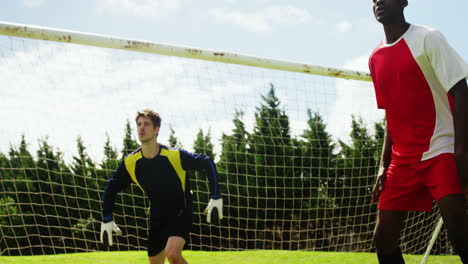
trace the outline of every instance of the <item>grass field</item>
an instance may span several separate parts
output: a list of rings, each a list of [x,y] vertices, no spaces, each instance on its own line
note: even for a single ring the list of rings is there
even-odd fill
[[[367,264],[378,263],[375,254],[371,253],[346,253],[299,251],[267,251],[213,252],[184,251],[184,255],[190,264],[235,264],[244,263],[263,264],[308,263],[312,264],[327,263],[362,264]],[[36,264],[71,263],[75,263],[79,264],[86,263],[147,263],[147,256],[145,251],[134,251],[132,252],[105,252],[83,253],[43,256],[38,256],[10,257],[0,256],[0,263],[32,263]],[[431,256],[426,263],[433,264],[448,264],[461,263],[458,256]],[[405,255],[405,260],[407,264],[420,263],[423,256],[415,255]]]

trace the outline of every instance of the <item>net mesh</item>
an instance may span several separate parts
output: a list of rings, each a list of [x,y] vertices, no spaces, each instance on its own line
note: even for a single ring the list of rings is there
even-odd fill
[[[115,250],[145,251],[148,228],[148,200],[137,186],[133,185],[118,195],[113,218],[124,234],[114,238],[115,246],[105,249],[99,242],[102,194],[106,183],[124,155],[136,148],[134,116],[137,110],[150,107],[160,113],[163,120],[158,142],[213,156],[217,164],[220,188],[224,201],[224,219],[208,224],[203,212],[209,200],[207,179],[203,172],[189,172],[194,204],[193,230],[185,248],[198,251],[283,250],[356,252],[373,252],[372,235],[376,217],[376,204],[370,203],[383,141],[383,113],[377,111],[371,83],[345,80],[282,71],[93,47],[8,37],[0,37],[0,75],[2,80],[0,114],[3,124],[0,128],[0,255],[33,255]],[[410,213],[402,237],[402,251],[408,254],[423,254],[437,221],[438,207],[434,213]],[[451,254],[444,232],[434,246],[433,254]]]

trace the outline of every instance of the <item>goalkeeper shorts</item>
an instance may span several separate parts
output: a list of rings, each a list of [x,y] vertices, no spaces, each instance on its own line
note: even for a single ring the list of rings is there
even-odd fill
[[[187,241],[192,228],[193,214],[192,207],[190,206],[180,211],[176,214],[166,214],[166,217],[157,219],[150,219],[150,225],[147,244],[147,249],[149,257],[155,256],[165,249],[167,242],[169,237],[175,236],[180,237]],[[163,212],[161,215],[165,215]]]
[[[444,153],[431,159],[410,164],[391,164],[387,171],[387,176],[379,200],[378,208],[382,210],[407,211],[421,211],[432,212],[434,198],[438,202],[441,197],[452,194],[462,194],[462,188],[457,173],[456,165],[453,153]]]

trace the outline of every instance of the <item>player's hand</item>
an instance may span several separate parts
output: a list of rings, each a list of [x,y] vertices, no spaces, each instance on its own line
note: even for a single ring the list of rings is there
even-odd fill
[[[210,223],[211,219],[211,213],[214,207],[215,208],[216,208],[218,212],[218,217],[220,221],[223,218],[222,203],[223,205],[222,198],[217,198],[219,199],[210,199],[209,203],[204,212],[205,213],[207,213],[207,222]]]
[[[378,202],[382,190],[383,190],[387,174],[387,172],[385,169],[382,174],[378,176],[377,180],[372,193],[372,202]]]
[[[101,223],[101,228],[100,239],[101,243],[104,243],[103,236],[104,236],[104,232],[107,232],[108,238],[108,243],[111,247],[113,245],[112,232],[114,232],[118,235],[121,235],[122,233],[121,231],[115,223],[114,221],[111,221],[107,223]]]

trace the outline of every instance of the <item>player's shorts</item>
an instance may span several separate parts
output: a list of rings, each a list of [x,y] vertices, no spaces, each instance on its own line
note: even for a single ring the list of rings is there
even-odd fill
[[[379,200],[378,208],[382,210],[407,211],[423,211],[432,212],[434,198],[438,202],[441,197],[452,194],[462,194],[462,190],[457,173],[454,154],[446,153],[437,156],[431,159],[410,164],[390,164],[387,172],[387,176]]]
[[[151,217],[147,245],[148,256],[150,257],[155,256],[165,249],[167,242],[169,237],[176,236],[183,238],[187,242],[192,226],[193,214],[192,207],[188,207],[183,210],[179,211],[179,213],[172,216],[167,216],[167,215],[163,218],[155,218]],[[164,216],[164,213],[161,214]]]

